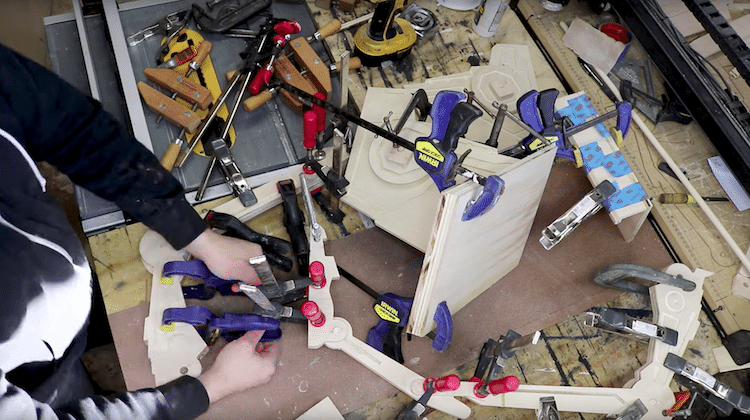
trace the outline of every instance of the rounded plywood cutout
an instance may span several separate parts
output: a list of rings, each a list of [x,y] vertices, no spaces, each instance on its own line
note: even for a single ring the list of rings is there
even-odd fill
[[[491,107],[493,102],[503,103],[508,104],[509,109],[514,109],[517,98],[522,94],[521,89],[512,76],[496,69],[488,68],[484,69],[480,68],[475,71],[471,81],[471,87],[477,98],[484,106]]]

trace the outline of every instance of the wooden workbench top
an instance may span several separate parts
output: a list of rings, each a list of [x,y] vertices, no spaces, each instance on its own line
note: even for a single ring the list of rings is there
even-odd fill
[[[401,62],[387,67],[365,68],[350,75],[349,88],[353,99],[360,108],[368,87],[398,87],[433,77],[464,72],[471,68],[469,57],[476,57],[481,65],[488,63],[490,50],[496,43],[529,45],[539,88],[564,88],[518,17],[510,11],[506,12],[497,34],[490,38],[479,37],[470,29],[474,11],[460,12],[436,6],[432,1],[418,0],[413,3],[436,12],[440,23],[439,30],[433,38],[417,45],[409,56]],[[583,313],[543,330],[542,343],[525,350],[520,350],[505,369],[503,374],[516,375],[525,383],[582,386],[623,386],[645,359],[648,346],[597,332],[583,325]],[[654,214],[686,265],[716,272],[707,283],[706,290],[714,307],[739,308],[726,285],[736,272],[737,265],[728,252],[723,252],[719,241],[697,208],[655,205]],[[90,243],[108,314],[113,315],[148,301],[148,275],[140,261],[137,244],[146,229],[141,224],[137,224],[91,237]],[[632,130],[623,149],[629,162],[651,197],[663,191],[675,192],[680,185],[655,170],[659,159],[636,130]],[[560,20],[570,21],[574,15],[594,19],[581,2],[573,2],[561,13],[551,14],[540,9],[535,1],[521,1],[521,9],[537,32],[547,32],[539,39],[552,50],[555,61],[574,53],[559,47],[562,31],[557,25]],[[704,174],[711,174],[703,160],[714,152],[701,131],[694,127],[665,123],[655,128],[655,134],[672,146],[670,150],[677,153],[682,149],[675,140],[687,136],[693,146],[689,152],[673,156],[684,166]],[[686,359],[711,373],[716,373],[716,365],[709,351],[721,342],[706,318],[701,318],[702,325],[685,355]],[[394,391],[394,395],[349,413],[347,419],[393,418],[411,399]],[[576,90],[585,90],[600,113],[607,112],[606,99],[576,66],[562,66],[567,82]],[[747,215],[737,214],[727,207],[718,209],[722,220],[732,224],[732,231],[738,243],[746,248],[750,222]],[[472,404],[472,418],[530,419],[530,410],[488,408]],[[249,223],[254,229],[265,233],[281,232],[281,210],[278,206]],[[602,306],[638,309],[651,308],[644,297],[625,294],[610,302],[602,302]],[[334,58],[351,45],[351,32],[330,36],[326,41]],[[373,11],[370,2],[358,2],[353,13],[337,13],[343,22]],[[307,1],[315,21],[321,26],[332,18],[330,11],[317,8],[312,0]],[[354,210],[349,209],[345,229],[352,233],[365,229]],[[475,362],[460,366],[446,366],[446,373],[458,373],[462,378],[472,376]],[[717,313],[724,324],[740,327],[735,315],[726,310]],[[702,176],[699,190],[709,194],[719,187],[706,176]],[[134,331],[127,337],[115,337],[116,344],[139,339],[143,331]],[[451,418],[439,412],[431,412],[426,417],[433,420]],[[562,418],[594,419],[599,416],[568,414]],[[141,383],[130,375],[129,388]],[[202,206],[209,209],[227,199]],[[129,379],[128,366],[122,366],[125,377]]]

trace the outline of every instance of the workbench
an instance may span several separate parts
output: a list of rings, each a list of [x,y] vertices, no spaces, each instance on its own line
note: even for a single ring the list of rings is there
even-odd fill
[[[535,42],[542,44],[573,91],[584,90],[601,114],[613,107],[578,65],[573,52],[562,46],[560,21],[568,23],[576,16],[595,24],[600,17],[593,14],[583,2],[572,2],[560,12],[547,12],[534,0],[519,1],[519,10],[540,41],[533,40],[519,17],[508,9],[496,35],[490,38],[478,37],[470,27],[475,13],[450,10],[424,0],[413,2],[435,12],[440,22],[439,31],[432,39],[418,45],[406,59],[386,67],[364,68],[350,76],[351,97],[360,108],[368,87],[398,87],[433,77],[464,72],[470,68],[470,57],[486,64],[491,47],[498,43],[528,45],[539,87],[566,90]],[[581,386],[621,387],[645,359],[648,345],[596,332],[583,325],[583,313],[576,315],[562,313],[558,322],[542,326],[542,341],[537,345],[518,351],[502,374],[518,376],[522,383]],[[146,314],[150,276],[142,265],[137,244],[147,228],[137,223],[89,237],[89,243],[125,379],[129,390],[151,385],[142,338],[142,321]],[[701,268],[715,273],[706,282],[705,297],[727,332],[749,328],[748,302],[731,294],[731,280],[740,267],[698,208],[687,205],[661,205],[656,203],[652,211],[656,223],[680,260],[691,268]],[[702,194],[711,195],[720,191],[704,159],[716,153],[696,124],[684,126],[667,121],[651,129],[679,164],[698,176],[691,177]],[[654,198],[663,192],[681,192],[679,183],[657,170],[659,158],[635,126],[625,140],[623,153],[649,195]],[[716,332],[703,313],[700,327],[683,358],[713,374],[718,372],[711,350],[721,344]],[[352,410],[342,410],[348,419],[392,418],[412,399],[394,391],[389,396]],[[712,207],[740,246],[747,250],[750,235],[750,214],[737,212],[730,203],[717,203]],[[318,216],[331,240],[367,230],[365,224],[354,209],[344,206],[346,216],[343,227],[326,223],[323,215]],[[284,237],[281,206],[277,206],[247,223],[258,231]],[[528,410],[480,407],[470,403],[473,418],[528,419],[532,416]],[[609,298],[592,304],[617,308],[648,309],[647,298],[629,294],[617,294],[614,299]],[[351,33],[330,36],[326,42],[333,58],[350,45]],[[373,6],[367,2],[359,2],[352,13],[337,11],[337,17],[344,22],[370,12]],[[333,17],[330,11],[318,8],[312,0],[307,3],[315,22],[321,26]],[[446,367],[444,373],[455,373],[464,378],[471,377],[476,361]],[[197,206],[202,213],[229,200],[224,198]],[[563,418],[595,419],[600,416],[563,413]],[[430,412],[425,418],[440,419],[451,417],[439,412]],[[524,317],[534,317],[532,308]],[[309,407],[299,407],[298,415]],[[506,331],[495,331],[494,338]],[[568,208],[561,204],[558,213]],[[283,365],[285,354],[283,350],[280,361]],[[637,54],[637,44],[630,50]]]

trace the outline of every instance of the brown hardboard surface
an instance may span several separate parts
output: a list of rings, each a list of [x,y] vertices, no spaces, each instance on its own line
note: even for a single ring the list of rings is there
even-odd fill
[[[542,229],[566,211],[592,189],[582,170],[562,161],[554,166],[519,266],[453,316],[453,339],[447,351],[441,353],[433,349],[428,338],[404,339],[402,347],[406,366],[425,377],[438,376],[451,369],[475,359],[487,338],[497,338],[511,329],[521,334],[527,334],[554,324],[614,298],[619,292],[598,287],[591,279],[596,271],[610,264],[631,262],[661,270],[673,262],[653,228],[646,223],[631,244],[625,242],[604,211],[595,215],[548,252],[537,242]],[[328,395],[342,413],[347,413],[377,400],[395,394],[397,390],[342,352],[328,349],[308,349],[306,343],[306,325],[284,324],[277,372],[269,384],[227,398],[214,405],[201,419],[294,419]],[[380,293],[390,292],[405,296],[413,296],[421,266],[423,254],[376,227],[327,243],[327,252],[335,256],[339,265]],[[148,310],[146,303],[110,316],[114,335],[124,337],[117,345],[129,388],[147,386],[153,383],[142,338],[143,320]],[[378,321],[371,308],[374,299],[342,277],[331,286],[336,315],[346,318],[352,325],[355,337],[365,341],[368,330]],[[226,307],[220,302],[209,303],[214,308]],[[206,358],[211,359],[215,347]],[[461,278],[455,284],[460,287]]]

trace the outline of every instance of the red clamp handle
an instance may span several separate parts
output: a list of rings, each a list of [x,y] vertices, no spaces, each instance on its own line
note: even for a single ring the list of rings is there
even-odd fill
[[[273,41],[275,45],[275,47],[279,49],[283,48],[286,44],[287,41],[285,37],[278,34],[273,37]]]
[[[259,94],[260,92],[270,80],[273,74],[272,70],[265,67],[261,67],[256,74],[256,75],[249,85],[248,88],[249,93],[254,96]]]
[[[303,146],[307,149],[312,149],[316,147],[317,122],[318,118],[316,114],[313,110],[307,110],[303,115]]]
[[[318,261],[313,261],[315,262],[310,263],[308,271],[310,275],[310,278],[313,283],[315,288],[321,288],[325,286],[326,282],[325,272],[325,268],[322,262]]]
[[[300,33],[302,29],[299,23],[295,21],[283,21],[276,24],[273,29],[276,33],[284,37],[288,35]]]
[[[430,381],[431,381],[435,391],[440,392],[449,391],[453,391],[459,388],[461,381],[459,377],[455,374],[451,374],[446,376],[434,379],[432,378],[427,378],[423,383],[423,389],[426,391]]]
[[[325,120],[326,112],[324,108],[318,105],[312,104],[312,110],[316,113],[317,119],[317,125],[316,129],[317,133],[321,133],[325,131]],[[326,99],[325,94],[321,92],[316,92],[313,96],[323,101]]]
[[[319,327],[325,325],[325,315],[320,311],[318,306],[315,302],[311,301],[307,301],[303,303],[300,309],[302,313],[310,322],[313,327]]]
[[[499,395],[497,394],[512,392],[517,390],[520,384],[518,378],[514,376],[508,376],[506,377],[500,378],[490,382],[487,386],[489,393],[493,395]]]

